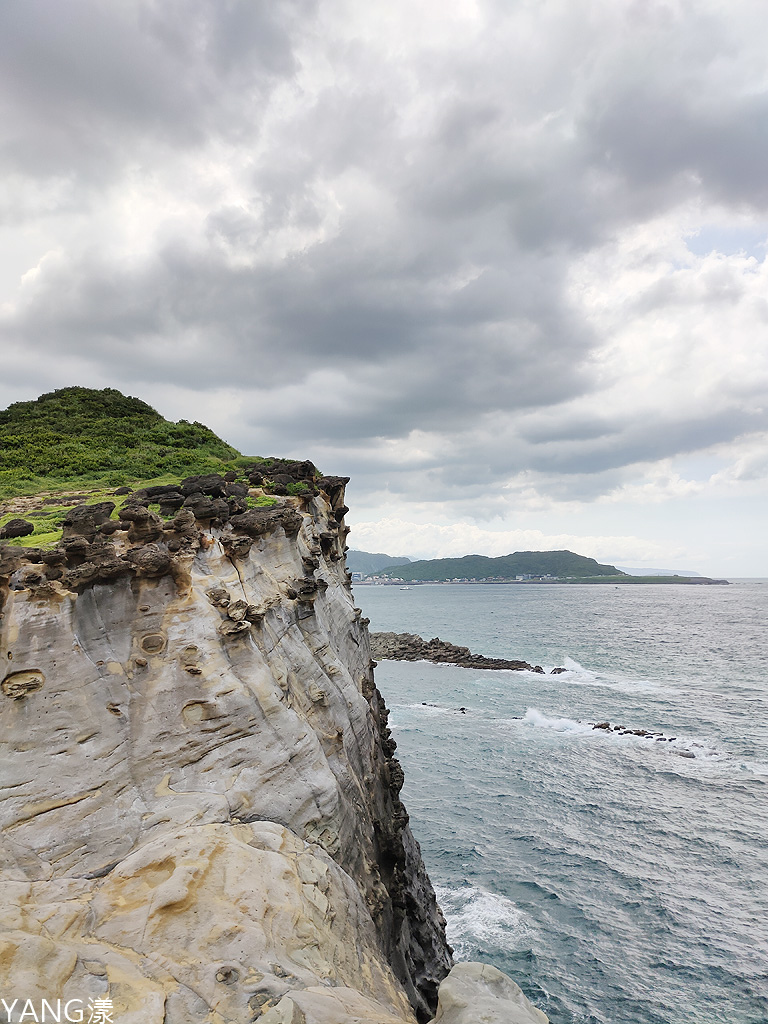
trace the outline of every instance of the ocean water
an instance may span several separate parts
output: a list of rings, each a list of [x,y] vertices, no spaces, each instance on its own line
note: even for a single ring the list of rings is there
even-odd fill
[[[561,675],[470,670],[426,663],[379,662],[375,677],[391,711],[391,723],[407,779],[403,797],[444,912],[457,959],[482,959],[506,971],[556,1024],[767,1024],[768,1015],[768,584],[744,582],[725,587],[659,586],[482,586],[358,587],[354,596],[376,630],[408,631],[467,645],[475,652],[568,669]],[[660,735],[651,739],[591,728],[603,721]]]

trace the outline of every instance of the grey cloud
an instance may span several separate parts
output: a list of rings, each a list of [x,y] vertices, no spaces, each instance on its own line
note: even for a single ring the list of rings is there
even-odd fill
[[[680,194],[694,190],[726,203],[748,204],[763,212],[768,205],[768,185],[764,171],[768,158],[768,93],[756,96],[732,98],[725,102],[709,97],[711,105],[701,104],[700,97],[659,95],[646,86],[632,91],[616,99],[596,122],[588,126],[596,151],[602,155],[609,173],[622,175],[628,186],[650,190],[675,190]]]
[[[292,76],[297,70],[292,38],[297,22],[313,13],[311,0],[274,5],[243,0],[217,5],[201,0],[181,4],[137,0],[135,4],[106,5],[90,0],[72,0],[65,5],[45,0],[6,3],[0,7],[0,78],[4,129],[0,156],[5,166],[43,177],[59,177],[74,173],[86,183],[119,175],[124,161],[150,162],[162,158],[164,147],[200,147],[217,135],[254,138],[265,99],[276,81]]]
[[[570,411],[597,389],[591,357],[602,338],[568,297],[573,260],[636,221],[661,215],[684,199],[765,207],[766,102],[727,46],[713,78],[721,17],[676,19],[635,5],[548,5],[537,34],[516,31],[517,8],[482,5],[488,21],[466,45],[439,50],[407,39],[402,56],[347,37],[336,25],[341,9],[312,2],[151,2],[106,6],[87,0],[30,0],[0,9],[0,69],[6,129],[0,160],[20,173],[68,178],[67,203],[87,205],[95,190],[119,187],[130,166],[139,165],[138,187],[173,160],[216,161],[215,143],[225,140],[242,159],[235,197],[212,199],[201,226],[191,217],[139,259],[118,257],[86,221],[59,261],[45,265],[1,326],[6,352],[35,352],[44,386],[90,381],[133,389],[173,387],[195,392],[234,387],[252,396],[237,442],[248,448],[248,438],[297,454],[327,450],[386,476],[388,454],[376,444],[418,431],[441,433],[440,456],[425,456],[413,472],[390,462],[392,490],[455,500],[459,486],[471,501],[524,471],[557,498],[597,493],[621,480],[625,467],[730,440],[762,423],[729,384],[717,409],[680,407],[655,422],[633,418],[633,384],[621,413]],[[650,312],[684,298],[668,283],[625,305],[627,317]],[[28,369],[11,363],[11,378],[27,388]],[[326,395],[315,381],[323,374],[334,382]]]

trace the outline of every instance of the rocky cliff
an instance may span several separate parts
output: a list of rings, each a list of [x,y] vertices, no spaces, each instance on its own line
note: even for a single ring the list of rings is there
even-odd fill
[[[374,683],[366,621],[353,603],[344,560],[344,478],[321,478],[301,496],[284,495],[271,507],[249,507],[242,488],[232,494],[219,476],[131,495],[117,512],[113,502],[74,506],[66,516],[61,542],[49,549],[0,547],[0,815],[0,994],[8,1020],[18,1020],[21,1007],[109,998],[115,1024],[260,1021],[264,1024],[402,1024],[431,1019],[451,961],[443,921],[399,796],[403,775],[387,725],[387,711]],[[464,969],[443,987],[437,1020],[474,1020],[467,984],[479,999],[501,983],[483,968],[470,977]]]

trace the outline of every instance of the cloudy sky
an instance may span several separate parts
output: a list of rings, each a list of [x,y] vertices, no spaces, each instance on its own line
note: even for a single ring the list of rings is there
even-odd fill
[[[768,577],[768,26],[760,0],[170,0],[6,0],[0,7],[0,135],[2,239],[0,246],[0,407],[69,384],[117,388],[147,400],[167,417],[202,420],[246,453],[309,456],[327,472],[350,475],[351,546],[417,557],[565,547],[615,563]]]

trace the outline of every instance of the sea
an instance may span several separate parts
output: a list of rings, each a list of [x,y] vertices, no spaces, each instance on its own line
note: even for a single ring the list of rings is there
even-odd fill
[[[768,582],[738,581],[728,586],[678,585],[481,585],[357,586],[354,597],[375,630],[418,633],[426,639],[439,637],[487,656],[518,658],[543,667],[545,673],[466,669],[448,665],[380,661],[374,676],[391,712],[390,722],[407,779],[402,796],[443,910],[455,959],[487,961],[509,974],[554,1024],[760,1024],[768,1023]]]

